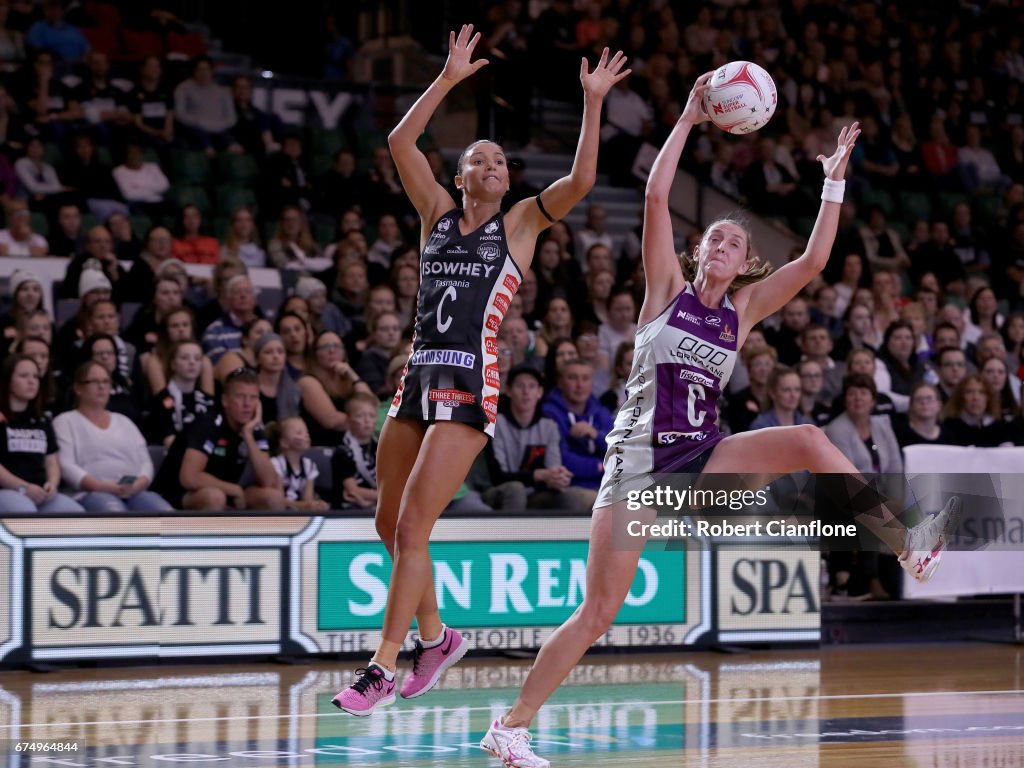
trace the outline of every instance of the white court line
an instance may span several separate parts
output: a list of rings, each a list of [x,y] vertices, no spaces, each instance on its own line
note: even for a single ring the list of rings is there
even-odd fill
[[[806,701],[916,698],[948,696],[1024,695],[1024,690],[980,690],[976,691],[931,691],[896,693],[858,694],[813,696],[782,696],[645,701],[641,702],[653,706],[693,704],[775,702],[784,701]],[[63,728],[81,726],[130,725],[269,720],[301,718],[338,717],[341,712],[324,712],[320,713],[301,713],[274,715],[152,719],[148,720],[90,721],[55,723],[23,723],[11,725],[0,725],[0,730],[27,728]],[[446,708],[426,707],[433,713],[457,712],[494,711],[492,706],[476,707],[452,707]],[[545,704],[544,709],[564,709],[587,705],[586,703]],[[604,706],[621,706],[636,704],[638,700],[600,703]],[[388,716],[415,714],[417,709],[391,711]]]

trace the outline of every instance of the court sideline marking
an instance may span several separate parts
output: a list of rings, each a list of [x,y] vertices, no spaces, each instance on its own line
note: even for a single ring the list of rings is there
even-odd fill
[[[808,696],[777,696],[738,698],[687,699],[642,702],[654,706],[693,704],[754,703],[761,702],[848,700],[971,696],[994,695],[1024,695],[1024,690],[981,690],[977,691],[927,691],[896,693],[843,694]],[[27,723],[0,725],[0,730],[24,728],[62,728],[80,726],[106,726],[179,723],[188,722],[213,722],[292,719],[300,718],[337,717],[341,714],[333,711],[274,715],[237,716],[194,718],[175,718],[140,720],[90,721],[55,723]],[[428,708],[435,713],[454,712],[492,711],[492,706],[480,707],[468,707]],[[564,709],[589,705],[578,703],[546,704],[544,709]],[[615,702],[598,702],[603,706],[623,706],[637,703],[636,700]],[[415,709],[391,711],[390,716],[413,714]]]

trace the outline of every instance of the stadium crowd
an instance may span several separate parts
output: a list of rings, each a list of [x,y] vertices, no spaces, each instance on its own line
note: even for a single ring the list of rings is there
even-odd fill
[[[113,4],[85,3],[68,16],[59,0],[0,2],[0,257],[64,256],[70,260],[56,297],[71,310],[61,323],[44,308],[40,276],[25,268],[12,274],[0,328],[5,340],[0,390],[0,505],[3,509],[366,508],[375,504],[376,438],[409,353],[419,279],[418,225],[385,145],[310,126],[295,130],[253,105],[253,81],[244,75],[222,82],[199,37],[167,11],[122,19]],[[734,138],[705,125],[683,161],[688,170],[751,209],[804,233],[815,211],[816,157],[855,118],[864,125],[837,240],[825,275],[747,339],[720,418],[728,431],[817,423],[863,472],[901,472],[901,448],[916,443],[1024,445],[1021,390],[1024,361],[1024,64],[1019,10],[1008,4],[789,1],[713,2],[684,7],[655,0],[503,0],[480,11],[489,66],[476,83],[502,142],[529,152],[534,92],[519,68],[544,67],[533,80],[545,97],[571,97],[570,62],[609,45],[627,50],[635,73],[607,97],[601,159],[614,182],[636,185],[629,171],[639,147],[665,138],[696,75],[732,59],[750,59],[768,68],[779,87],[779,110],[759,134]],[[613,238],[601,206],[592,205],[579,232],[560,221],[549,229],[497,336],[503,397],[495,437],[453,504],[478,511],[550,507],[589,510],[602,474],[607,432],[625,393],[643,284],[639,229]],[[280,305],[257,293],[248,270],[260,267],[280,269],[290,290]],[[438,182],[451,187],[453,171],[436,148],[428,153]],[[536,193],[512,168],[510,203]],[[187,276],[189,262],[214,265],[209,282]]]

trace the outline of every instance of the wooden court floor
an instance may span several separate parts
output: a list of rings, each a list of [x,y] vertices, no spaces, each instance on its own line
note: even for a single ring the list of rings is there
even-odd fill
[[[1008,646],[977,644],[948,646],[844,648],[728,654],[619,655],[587,659],[558,692],[536,722],[536,751],[557,766],[660,766],[818,768],[1024,766],[1024,649]],[[329,698],[351,678],[351,664],[268,665],[157,666],[44,673],[0,672],[0,768],[31,765],[76,768],[199,766],[362,766],[388,768],[432,766],[498,768],[498,762],[475,747],[490,721],[510,704],[528,669],[528,662],[470,658],[448,672],[437,690],[413,702],[403,701],[368,718],[353,718],[332,708]],[[78,742],[77,752],[24,755],[13,748],[25,741]]]

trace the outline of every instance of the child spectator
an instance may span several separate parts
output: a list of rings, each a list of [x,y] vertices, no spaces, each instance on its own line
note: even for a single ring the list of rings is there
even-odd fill
[[[321,512],[328,509],[328,503],[316,497],[314,482],[319,475],[319,471],[315,463],[304,455],[311,445],[309,432],[302,418],[292,417],[270,424],[267,429],[271,455],[271,462],[282,481],[286,508],[300,511]]]
[[[373,435],[379,402],[375,396],[356,391],[346,405],[349,425],[332,457],[332,470],[334,477],[334,493],[333,506],[337,508],[374,508],[377,501],[377,481],[376,466],[377,440]]]

